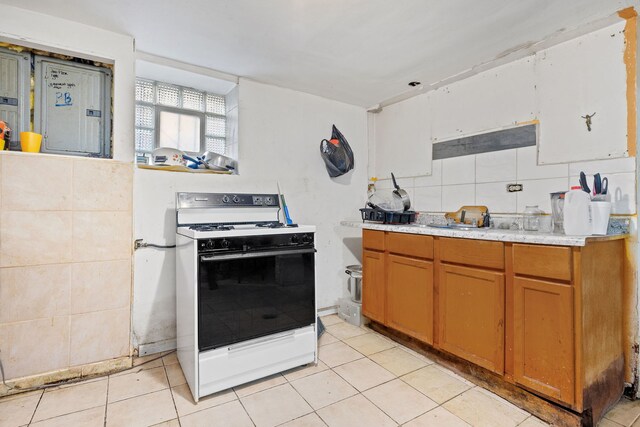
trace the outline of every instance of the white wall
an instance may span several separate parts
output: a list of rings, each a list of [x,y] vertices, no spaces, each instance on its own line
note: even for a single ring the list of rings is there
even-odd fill
[[[113,83],[113,159],[123,161],[132,161],[134,156],[133,146],[134,134],[134,41],[132,37],[111,32],[79,23],[9,6],[2,5],[2,24],[0,28],[0,41],[41,49],[52,52],[65,54],[114,64]]]
[[[359,208],[363,205],[367,182],[367,117],[364,109],[302,93],[241,79],[239,86],[239,176],[198,175],[136,169],[134,181],[135,238],[143,238],[147,242],[172,244],[175,238],[175,193],[182,191],[223,192],[276,192],[277,180],[286,198],[294,222],[317,225],[316,245],[317,249],[318,304],[320,308],[333,306],[342,295],[345,284],[344,266],[355,262],[360,250],[359,232],[338,225],[341,219],[357,217]],[[145,248],[135,252],[133,323],[134,345],[140,345],[143,352],[170,347],[175,336],[175,284],[174,251]],[[342,177],[330,180],[319,152],[320,140],[330,136],[332,124],[336,124],[348,140],[355,154],[355,170]]]
[[[624,21],[538,53],[416,97],[425,99],[422,103],[407,99],[400,104],[424,105],[422,120],[402,123],[407,127],[414,127],[403,132],[404,137],[422,136],[422,145],[430,145],[429,139],[423,137],[424,129],[428,129],[433,143],[514,126],[518,124],[539,120],[538,146],[465,156],[433,161],[431,174],[404,178],[398,182],[412,197],[414,209],[425,211],[454,211],[463,205],[487,205],[493,213],[522,213],[527,205],[539,205],[541,209],[550,212],[549,192],[568,190],[570,185],[577,185],[580,170],[589,175],[598,172],[608,177],[614,214],[636,214],[636,171],[635,158],[622,158],[579,162],[586,153],[580,150],[580,145],[600,145],[601,149],[587,153],[596,158],[618,157],[626,146],[626,115],[625,76],[617,71],[624,70],[622,45]],[[392,141],[395,153],[403,153],[406,163],[421,157],[412,155],[417,143],[400,138],[395,141],[382,140],[386,134],[380,127],[386,125],[385,109],[378,115],[374,114],[376,138],[375,142],[376,174],[386,179],[394,167],[397,176],[408,176],[398,170],[398,158],[386,154]],[[598,97],[597,114],[594,118],[594,132],[588,132],[574,99],[584,99],[583,114],[594,112],[594,105],[582,95],[588,88],[614,80],[616,89]],[[592,74],[584,72],[585,64],[569,55],[558,55],[577,46],[591,54],[590,58],[598,67],[615,69],[616,73],[602,74],[597,82]],[[575,81],[561,98],[549,103],[549,89],[541,91],[540,84],[547,88],[554,79],[565,80],[571,75]],[[506,184],[523,183],[523,192],[507,193]],[[548,162],[554,165],[538,165],[544,148]],[[381,180],[377,187],[389,188],[391,184],[388,180]],[[615,41],[602,44],[603,37]],[[612,83],[607,83],[604,89],[610,89]]]

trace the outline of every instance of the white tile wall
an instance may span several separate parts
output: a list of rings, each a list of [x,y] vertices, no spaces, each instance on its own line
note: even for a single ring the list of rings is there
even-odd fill
[[[442,193],[442,210],[446,212],[453,211],[457,211],[461,206],[468,205],[475,205],[475,184],[463,184],[459,185],[455,185],[443,186]]]
[[[475,170],[476,183],[491,183],[501,181],[508,181],[513,182],[516,178],[517,163],[516,160],[516,149],[506,150],[479,154],[475,156]]]
[[[475,200],[475,205],[484,205],[490,208],[490,212],[497,213],[507,213],[516,212],[517,204],[517,193],[510,193],[506,192],[507,183],[508,184],[515,181],[503,181],[501,182],[477,183],[475,189],[476,193]]]
[[[523,191],[517,193],[517,212],[524,212],[526,206],[531,206],[536,205],[545,212],[551,213],[550,194],[552,192],[563,191],[568,189],[568,177],[555,178],[528,180],[519,181],[523,184]]]
[[[414,187],[414,197],[412,200],[413,209],[419,211],[442,211],[442,200],[443,186],[432,186],[430,187]]]
[[[442,185],[442,170],[443,160],[434,160],[432,164],[432,174],[429,176],[416,177],[413,184],[417,187],[440,186]]]
[[[443,159],[442,172],[442,181],[443,185],[466,184],[475,183],[475,156],[465,156]]]
[[[433,161],[432,175],[401,179],[398,184],[412,196],[413,209],[420,211],[439,212],[455,211],[464,205],[486,205],[493,213],[522,213],[527,205],[536,205],[549,214],[551,209],[549,193],[568,190],[571,185],[578,185],[578,173],[583,170],[588,176],[589,185],[592,185],[594,173],[598,172],[609,179],[609,191],[613,205],[611,213],[627,215],[636,213],[636,158],[628,158],[541,166],[537,166],[537,147],[520,148]],[[508,193],[506,189],[508,183],[519,183],[523,185],[523,192]],[[380,180],[376,188],[391,188],[391,180]]]

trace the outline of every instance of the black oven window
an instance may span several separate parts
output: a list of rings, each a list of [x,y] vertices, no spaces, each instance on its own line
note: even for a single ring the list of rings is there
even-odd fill
[[[199,266],[199,346],[201,351],[310,325],[315,322],[314,267],[314,253],[281,254],[247,259],[229,259],[217,261],[200,261]]]

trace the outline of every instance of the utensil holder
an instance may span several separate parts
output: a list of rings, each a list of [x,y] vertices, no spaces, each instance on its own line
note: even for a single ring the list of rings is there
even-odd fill
[[[592,223],[592,234],[597,235],[606,235],[607,233],[609,221],[611,210],[611,202],[603,201],[591,201]]]

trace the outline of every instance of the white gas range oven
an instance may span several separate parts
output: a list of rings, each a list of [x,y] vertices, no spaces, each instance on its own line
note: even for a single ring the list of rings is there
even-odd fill
[[[317,355],[314,226],[286,226],[278,221],[279,201],[277,194],[177,193],[176,279],[177,307],[177,348],[178,358],[195,401],[204,396],[292,368],[317,361]]]

